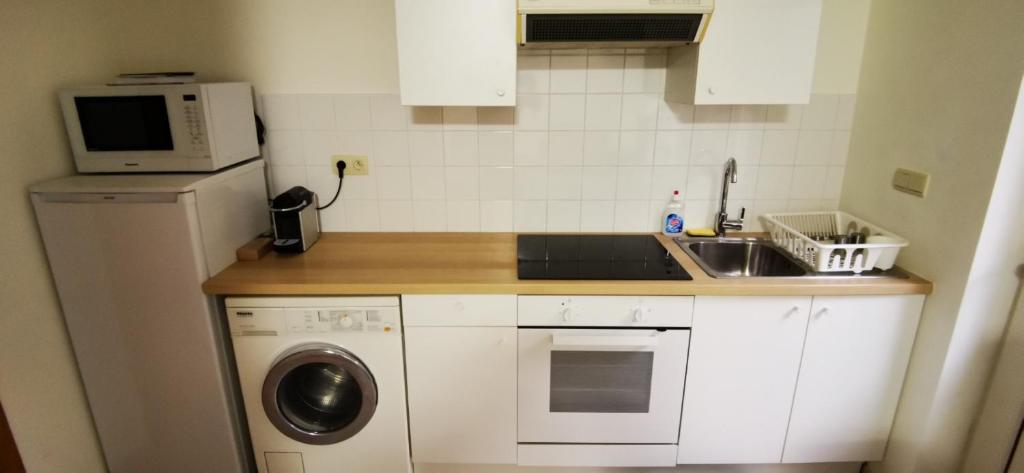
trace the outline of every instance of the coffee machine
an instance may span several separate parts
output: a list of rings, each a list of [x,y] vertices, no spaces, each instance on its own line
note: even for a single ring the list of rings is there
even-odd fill
[[[284,192],[273,199],[270,210],[273,224],[274,238],[272,246],[275,251],[286,253],[300,253],[306,251],[318,240],[320,233],[320,226],[318,210],[318,200],[315,193],[301,186],[296,186]]]

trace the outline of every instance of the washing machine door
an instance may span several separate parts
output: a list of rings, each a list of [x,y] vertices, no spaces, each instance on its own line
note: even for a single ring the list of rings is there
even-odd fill
[[[376,383],[371,373],[361,360],[349,351],[333,345],[321,344],[311,344],[297,347],[285,353],[275,362],[265,378],[262,394],[264,410],[270,421],[280,432],[297,441],[308,444],[323,445],[338,443],[355,435],[370,421],[376,409],[378,394]]]

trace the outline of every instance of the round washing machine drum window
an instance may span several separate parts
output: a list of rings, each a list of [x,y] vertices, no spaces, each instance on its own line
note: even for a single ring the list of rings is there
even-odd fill
[[[332,345],[316,344],[297,347],[284,354],[272,367],[264,382],[262,394],[264,410],[270,420],[280,432],[297,441],[308,444],[323,445],[341,442],[353,436],[366,426],[375,412],[378,395],[376,383],[372,375],[366,367],[356,356],[344,349]]]

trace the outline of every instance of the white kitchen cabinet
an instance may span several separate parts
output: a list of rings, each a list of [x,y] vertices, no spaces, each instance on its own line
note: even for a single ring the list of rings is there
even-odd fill
[[[703,41],[694,45],[673,48],[669,50],[666,78],[665,97],[670,102],[701,104],[787,104],[808,103],[810,98],[823,0],[784,0],[762,1],[738,0],[716,0],[715,9]]]
[[[402,295],[403,324],[407,327],[416,326],[456,326],[473,327],[496,326],[516,326],[517,299],[515,295]]]
[[[401,100],[403,105],[514,106],[516,97],[516,0],[395,0],[397,42]]]
[[[697,297],[695,302],[688,368],[679,441],[678,460],[680,464],[736,463],[778,463],[781,459],[811,303],[811,297]]]
[[[517,389],[517,332],[515,327],[405,327],[407,380],[412,457],[413,463],[492,463],[515,464],[517,451],[516,427]]]
[[[782,462],[812,462],[869,461],[882,460],[900,393],[925,296],[908,296],[817,296],[813,301],[786,444]]]

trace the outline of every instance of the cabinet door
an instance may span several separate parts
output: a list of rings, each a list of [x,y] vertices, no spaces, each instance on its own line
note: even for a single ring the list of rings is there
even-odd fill
[[[516,87],[516,0],[395,0],[401,98],[403,105],[510,106],[515,105]]]
[[[783,462],[873,461],[882,459],[902,386],[923,303],[924,295],[907,296],[840,296],[814,297]]]
[[[515,327],[406,327],[406,357],[412,460],[416,463],[516,463],[516,412],[517,348]]]
[[[696,297],[680,435],[678,460],[680,464],[730,463],[778,463],[781,459],[811,301],[811,297]]]
[[[811,91],[823,0],[776,0],[770,1],[716,0],[714,13],[706,34],[699,46],[670,49],[668,72],[666,78],[666,98],[672,101],[700,104],[787,104],[808,103]]]

